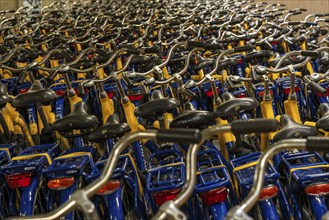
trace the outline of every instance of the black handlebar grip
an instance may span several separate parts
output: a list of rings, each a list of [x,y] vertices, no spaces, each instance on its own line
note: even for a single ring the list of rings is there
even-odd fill
[[[204,21],[202,20],[197,20],[193,21],[193,24],[204,24]]]
[[[298,10],[306,12],[307,10],[308,9],[301,8]]]
[[[58,72],[59,71],[53,71],[48,75],[47,80],[49,81],[53,81]]]
[[[309,26],[316,26],[318,24],[314,22],[305,22],[304,25]]]
[[[292,21],[288,22],[288,25],[299,25],[300,23],[300,21]]]
[[[187,44],[188,47],[191,47],[204,48],[205,45],[204,42],[194,41],[188,41]]]
[[[323,21],[328,22],[329,22],[329,19],[326,19]]]
[[[294,15],[298,15],[303,13],[301,11],[297,11],[292,13]]]
[[[137,49],[131,48],[126,48],[126,52],[130,54],[137,54],[135,55],[139,54],[139,51]]]
[[[273,17],[277,17],[283,15],[283,13],[281,12],[279,13],[277,13],[273,15]],[[282,29],[281,26],[280,28]]]
[[[182,92],[190,98],[192,99],[197,98],[196,94],[191,91],[187,89],[182,89]]]
[[[168,22],[164,19],[161,19],[154,21],[158,24],[164,24]]]
[[[170,21],[169,24],[171,26],[176,26],[181,24],[181,22],[177,21]]]
[[[121,27],[124,25],[120,22],[113,22],[112,26],[115,27]]]
[[[323,137],[308,137],[306,141],[306,150],[313,151],[328,151],[329,147],[329,138]]]
[[[140,21],[129,21],[129,23],[133,25],[138,25],[143,23]]]
[[[22,83],[24,79],[25,79],[27,75],[27,71],[25,70],[23,70],[19,75],[16,80],[17,85],[18,84]]]
[[[212,21],[208,24],[213,25],[217,25],[222,24],[222,21],[218,20],[214,20],[216,21]]]
[[[83,97],[85,94],[84,87],[81,82],[80,84],[79,82],[78,89],[78,95],[79,97]]]
[[[59,28],[68,29],[72,28],[72,26],[70,25],[63,25]]]
[[[234,48],[234,52],[245,52],[253,50],[253,47],[250,45],[244,45],[246,46],[242,46]]]
[[[153,47],[149,47],[143,48],[143,52],[146,53],[160,53],[161,52],[160,48],[156,46],[151,46]]]
[[[172,142],[186,144],[198,143],[200,142],[202,138],[201,133],[198,129],[188,129],[178,128],[172,129],[159,129],[157,132],[156,136],[156,140],[160,142]]]
[[[8,10],[5,12],[10,13],[15,13],[17,11],[15,10],[11,9],[13,10]]]
[[[258,76],[257,72],[253,69],[251,71],[251,78],[253,82],[257,82],[258,78]]]
[[[315,58],[319,57],[320,54],[316,51],[305,50],[301,52],[301,55],[304,56]]]
[[[58,23],[56,20],[50,19],[48,21],[49,24],[57,25]]]
[[[323,17],[325,15],[321,14],[315,14],[315,16],[319,17]]]
[[[324,29],[319,29],[321,30],[317,30],[316,33],[316,34],[321,35],[326,35],[328,32],[328,30]]]
[[[122,74],[122,78],[125,84],[128,88],[128,89],[132,89],[133,87],[133,83],[127,76],[123,75]]]
[[[241,120],[233,121],[231,124],[231,129],[234,134],[238,134],[255,133],[264,133],[277,131],[279,129],[279,125],[277,121],[274,119],[256,119],[252,120]]]
[[[204,46],[205,50],[212,50],[221,49],[222,47],[222,45],[220,44],[205,44]]]
[[[26,23],[26,26],[29,26],[34,24],[38,22],[36,21],[30,21]]]
[[[325,94],[326,93],[326,89],[322,87],[315,82],[312,81],[307,84],[311,87],[312,91],[313,89],[316,93],[317,92],[321,94]]]

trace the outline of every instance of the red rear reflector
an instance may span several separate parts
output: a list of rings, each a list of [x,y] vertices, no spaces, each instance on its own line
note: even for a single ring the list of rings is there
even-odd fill
[[[141,95],[128,95],[129,100],[132,101],[140,101],[143,97],[142,93]]]
[[[55,92],[57,96],[64,96],[66,93],[67,92],[62,90],[59,90],[55,91]]]
[[[178,189],[175,189],[171,190],[167,190],[159,192],[157,192],[153,193],[153,197],[158,206],[160,206],[167,201],[175,199],[178,194],[179,194],[180,190]]]
[[[210,90],[206,91],[205,92],[208,97],[213,97],[213,93],[211,88]],[[217,89],[217,94],[219,94],[219,89]]]
[[[290,88],[286,88],[285,90],[284,88],[284,94],[289,94],[290,92]],[[300,92],[300,88],[299,87],[295,87],[295,92]]]
[[[111,193],[118,189],[120,186],[120,181],[118,180],[112,180],[110,181],[103,186],[96,194],[99,195],[106,195]]]
[[[95,54],[90,54],[87,56],[90,60],[91,59],[95,57]]]
[[[240,94],[239,94],[235,97],[240,98],[246,98],[246,94],[242,93]]]
[[[84,88],[84,94],[88,93],[88,89],[86,88]],[[79,94],[78,89],[74,89],[76,94]]]
[[[320,196],[325,196],[329,194],[329,183],[320,183],[318,184],[313,184],[308,186],[304,189],[305,190],[303,191],[309,195]]]
[[[114,92],[108,92],[107,94],[109,99],[112,99],[114,95]]]
[[[265,95],[265,91],[260,91],[258,94],[259,97],[263,97]],[[270,95],[272,96],[273,95],[273,91],[271,89],[270,91]]]
[[[30,185],[32,176],[32,173],[18,173],[20,174],[15,174],[6,176],[6,181],[8,185],[11,189],[14,189],[20,187],[26,187]]]
[[[325,97],[329,96],[329,89],[327,89],[325,94],[318,93],[316,94],[320,97]]]
[[[269,186],[268,186],[262,189],[261,193],[259,197],[259,200],[264,200],[272,198],[277,195],[278,191],[278,187],[273,185]]]
[[[63,178],[53,179],[48,182],[47,184],[48,188],[55,190],[63,190],[68,188],[73,185],[74,181],[74,177],[65,177]]]
[[[213,95],[213,94],[212,90],[207,90],[209,91],[205,91],[205,92],[208,97],[212,97]]]
[[[26,89],[21,89],[19,92],[19,94],[23,94],[27,92],[29,89],[30,88],[24,88]]]
[[[204,204],[205,203],[207,205],[211,205],[217,203],[224,202],[227,198],[228,192],[227,187],[220,187],[206,192],[200,193],[199,194]]]

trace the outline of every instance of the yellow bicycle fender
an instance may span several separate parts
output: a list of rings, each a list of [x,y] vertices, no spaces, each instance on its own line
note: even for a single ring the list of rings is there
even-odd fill
[[[226,143],[233,142],[235,141],[235,138],[233,134],[229,132],[225,132],[227,133],[222,133],[218,134],[218,138],[220,146],[221,151],[224,157],[228,160],[228,153],[226,147]],[[217,120],[217,124],[222,125],[228,124],[228,122],[227,120],[223,120],[219,118]]]
[[[33,135],[33,136],[38,134],[38,128],[36,123],[32,123],[28,125],[30,126],[29,127],[31,135]]]
[[[286,100],[285,99],[284,104],[285,113],[291,117],[292,117],[293,120],[298,123],[301,124],[301,121],[298,108],[297,100]]]
[[[75,93],[75,95],[71,97],[68,97],[70,105],[70,109],[72,113],[73,106],[77,103],[83,100],[81,99],[83,98],[78,97]]]
[[[173,115],[170,113],[165,113],[164,116],[165,128],[168,129],[170,128],[170,124],[173,119]]]
[[[85,79],[86,78],[86,74],[84,73],[77,73],[77,78],[80,79]]]
[[[134,104],[133,104],[130,102],[126,103],[124,103],[123,106],[126,118],[126,120],[132,132],[135,132],[139,130],[139,124],[137,119],[134,114],[135,108]]]
[[[305,121],[304,124],[305,125],[315,127],[316,126],[316,122],[309,121]]]
[[[42,44],[41,47],[43,51],[46,51],[47,49],[46,45],[44,44]]]
[[[203,69],[201,69],[198,71],[199,79],[203,79],[204,77],[204,73]]]
[[[245,68],[245,72],[246,78],[250,78],[251,69],[250,69],[250,64],[248,64],[249,67],[247,67]]]
[[[300,45],[301,50],[307,50],[306,41],[302,41],[304,42]]]
[[[37,113],[37,118],[38,132],[40,136],[41,134],[41,133],[44,127],[43,123],[40,116],[38,112]],[[47,121],[48,123],[48,119],[46,114]]]
[[[158,120],[156,120],[155,122],[154,120],[153,126],[154,128],[159,129],[160,129],[160,125]]]
[[[82,46],[80,44],[76,44],[76,48],[78,52],[82,50]]]
[[[245,30],[248,30],[249,28],[248,24],[247,24],[245,21],[243,25]]]
[[[29,144],[29,146],[34,146],[35,144],[31,135],[28,128],[26,123],[25,122],[19,115],[19,113],[17,113],[18,115],[14,117],[14,120],[13,120],[15,124],[19,125],[23,132],[27,141]]]
[[[14,125],[10,112],[7,108],[3,108],[2,111],[2,115],[7,125],[8,129],[10,132],[14,132]]]
[[[97,71],[99,79],[104,79],[106,75],[104,69],[103,68],[99,68]],[[99,65],[98,63],[97,65]]]
[[[191,79],[195,81],[200,81],[200,77],[197,75],[191,75]]]
[[[222,79],[221,83],[224,84],[226,82],[228,74],[226,70],[222,70],[221,75],[222,75]]]
[[[309,72],[309,74],[313,74],[314,72],[313,68],[310,62],[309,61],[306,65],[307,69]]]
[[[22,135],[23,133],[23,132],[20,126],[14,123],[14,134],[18,134]]]
[[[123,67],[121,58],[117,58],[116,61],[117,66],[117,70],[123,69],[121,68]]]
[[[166,66],[165,66],[162,68],[163,76],[165,79],[169,79],[171,77]]]
[[[112,100],[107,97],[103,98],[100,99],[101,105],[102,114],[103,120],[103,124],[105,124],[107,119],[108,119],[108,117],[114,114],[114,111],[113,100]]]
[[[262,113],[262,117],[266,119],[273,119],[275,118],[274,115],[272,103],[272,101],[262,101],[260,104],[261,111]],[[271,140],[273,139],[276,132],[272,132],[267,134],[269,140]],[[263,150],[261,151],[266,150],[266,145],[262,145],[261,148]]]
[[[44,112],[48,120],[48,123],[53,124],[55,121],[55,115],[51,110],[51,105],[46,105],[48,106],[42,106]]]

